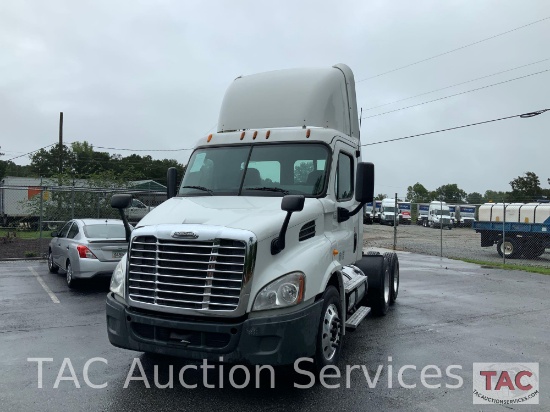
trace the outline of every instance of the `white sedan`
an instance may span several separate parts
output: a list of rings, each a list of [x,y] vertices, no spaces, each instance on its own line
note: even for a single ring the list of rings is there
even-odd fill
[[[71,289],[79,279],[89,279],[97,277],[110,277],[121,258],[127,252],[128,244],[125,238],[125,229],[122,221],[115,219],[73,219],[66,223],[61,230],[52,232],[52,239],[49,246],[48,257],[48,268],[51,273],[57,273],[60,268],[66,272],[66,282]]]

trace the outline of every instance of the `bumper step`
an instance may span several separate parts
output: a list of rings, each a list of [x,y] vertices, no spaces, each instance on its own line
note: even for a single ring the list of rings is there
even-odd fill
[[[352,316],[347,319],[346,324],[346,330],[355,330],[363,319],[370,313],[371,309],[371,308],[364,306],[360,306]]]

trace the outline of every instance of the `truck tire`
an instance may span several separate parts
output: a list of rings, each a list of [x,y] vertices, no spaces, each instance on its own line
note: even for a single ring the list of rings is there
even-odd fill
[[[369,282],[368,284],[367,301],[371,308],[374,315],[379,316],[385,316],[389,308],[391,292],[391,268],[389,260],[384,257],[382,266],[377,276],[376,282]]]
[[[532,247],[524,247],[523,250],[523,255],[527,258],[537,258],[541,256],[541,255],[545,253],[545,245],[543,244],[537,244],[539,245],[535,245]]]
[[[400,282],[399,275],[400,277],[399,270],[399,264],[398,257],[395,253],[391,252],[385,252],[384,255],[384,259],[388,261],[384,263],[390,267],[390,289],[389,304],[392,305],[394,304],[397,298],[399,289],[399,280]]]
[[[508,238],[508,237],[503,240],[499,239],[497,243],[497,252],[502,258],[504,254],[506,258],[513,259],[520,257],[522,253],[522,248],[520,242],[513,238]],[[503,251],[504,248],[504,253]]]
[[[320,371],[324,366],[331,365],[336,365],[339,360],[342,346],[343,330],[344,326],[342,322],[342,311],[340,295],[338,291],[333,285],[328,286],[323,295],[323,306],[319,322],[315,359],[315,370]]]
[[[53,256],[51,250],[49,250],[48,253],[48,269],[50,273],[58,273],[59,267],[55,264],[53,260]]]

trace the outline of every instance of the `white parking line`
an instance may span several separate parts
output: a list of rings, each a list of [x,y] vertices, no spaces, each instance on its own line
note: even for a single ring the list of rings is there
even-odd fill
[[[50,297],[54,304],[55,303],[60,303],[59,299],[57,297],[52,291],[46,284],[38,273],[32,267],[28,267],[28,268],[33,274],[37,279],[37,280],[46,292]]]

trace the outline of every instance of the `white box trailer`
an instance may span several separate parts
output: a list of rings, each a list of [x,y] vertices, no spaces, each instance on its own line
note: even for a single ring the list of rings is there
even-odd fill
[[[0,182],[0,213],[2,226],[8,226],[16,221],[32,221],[38,217],[37,212],[39,212],[34,203],[37,199],[42,191],[43,180],[39,178],[17,177],[6,176]],[[44,200],[49,199],[49,193],[44,191],[43,196]]]

